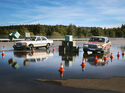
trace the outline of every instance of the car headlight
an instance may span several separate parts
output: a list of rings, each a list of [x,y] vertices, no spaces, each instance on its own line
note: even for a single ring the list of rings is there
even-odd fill
[[[88,44],[84,44],[84,47],[88,47]]]
[[[102,48],[102,46],[100,45],[98,45],[98,48]]]

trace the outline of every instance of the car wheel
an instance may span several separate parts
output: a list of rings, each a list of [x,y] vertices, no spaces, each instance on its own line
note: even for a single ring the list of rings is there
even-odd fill
[[[50,46],[50,45],[49,42],[46,46],[47,50]]]
[[[39,49],[39,47],[36,47],[36,49]]]
[[[104,53],[104,51],[101,51],[101,53]]]

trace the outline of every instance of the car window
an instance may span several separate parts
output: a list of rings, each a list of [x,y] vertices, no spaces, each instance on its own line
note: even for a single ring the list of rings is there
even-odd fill
[[[35,41],[36,37],[30,37],[28,38],[24,39],[27,41]]]
[[[105,42],[105,39],[103,38],[99,38],[98,42]]]
[[[36,41],[41,41],[41,38],[39,37],[37,37]]]
[[[106,43],[110,42],[109,41],[109,39],[107,39]]]
[[[89,42],[105,42],[105,39],[103,38],[90,38]]]
[[[36,37],[31,37],[30,41],[31,39],[31,41],[35,41]]]
[[[44,40],[48,40],[44,37],[41,37],[43,41]]]

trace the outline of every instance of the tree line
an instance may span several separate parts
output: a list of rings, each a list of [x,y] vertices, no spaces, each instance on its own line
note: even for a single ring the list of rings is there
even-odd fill
[[[50,37],[62,37],[66,35],[73,35],[75,37],[81,38],[93,36],[101,36],[114,37],[112,38],[119,37],[125,37],[125,25],[124,23],[121,27],[115,28],[109,28],[93,27],[82,27],[76,26],[72,24],[68,25],[69,26],[61,25],[46,25],[36,24],[33,24],[29,25],[16,25],[4,26],[0,26],[0,37],[4,36],[2,35],[10,36],[8,35],[14,31],[18,31],[21,35],[21,37],[25,37],[24,36],[26,32],[31,34],[32,36],[37,35],[41,36],[39,35]]]

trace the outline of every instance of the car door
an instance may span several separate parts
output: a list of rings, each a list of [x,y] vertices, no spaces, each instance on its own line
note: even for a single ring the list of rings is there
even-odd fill
[[[42,46],[46,46],[47,44],[47,38],[43,37],[41,37],[42,42]]]
[[[40,47],[41,45],[41,37],[37,37],[36,40],[36,47]]]

